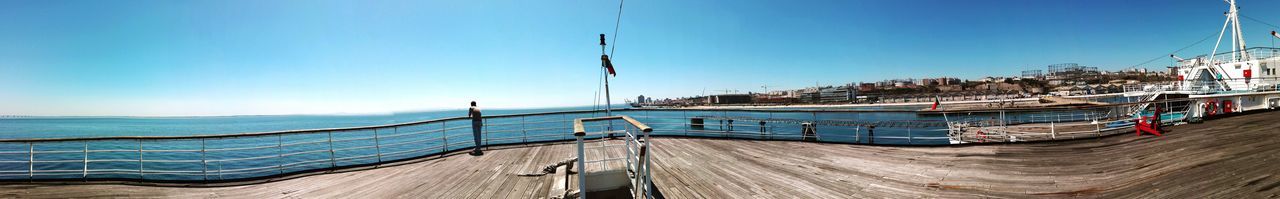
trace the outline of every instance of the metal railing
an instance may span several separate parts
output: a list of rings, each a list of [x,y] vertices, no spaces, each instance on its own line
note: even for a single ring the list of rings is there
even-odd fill
[[[951,120],[948,133],[953,144],[993,142],[1017,142],[1058,140],[1101,137],[1126,132],[1132,132],[1135,123],[1139,116],[1151,116],[1155,114],[1152,107],[1160,108],[1161,124],[1175,124],[1184,122],[1198,109],[1192,103],[1194,99],[1184,99],[1156,100],[1152,101],[1089,106],[1071,110],[1036,112],[1013,118],[1005,117],[1003,112],[996,118],[985,120]],[[1142,110],[1133,110],[1138,106]]]
[[[591,171],[585,166],[589,163],[603,164],[602,167],[607,169],[607,163],[617,161],[625,162],[623,170],[629,177],[629,188],[633,198],[653,198],[653,190],[652,177],[650,173],[652,143],[650,139],[650,133],[654,129],[628,116],[610,116],[608,117],[586,118],[574,120],[574,135],[576,139],[577,153],[577,162],[579,170],[578,177],[578,197],[585,199],[587,194],[588,177]],[[592,147],[603,152],[598,154],[603,157],[591,157],[587,155],[584,141],[589,133],[583,126],[583,122],[602,121],[610,120],[625,120],[629,125],[624,126],[622,145],[611,145],[607,142],[601,141],[598,146]],[[623,147],[624,157],[616,158],[610,157],[606,150],[615,147]],[[602,137],[607,134],[617,133],[617,131],[606,130],[591,133]]]
[[[464,116],[408,123],[362,127],[196,136],[134,136],[87,138],[20,139],[0,140],[0,180],[131,180],[154,181],[215,181],[242,180],[329,169],[379,164],[446,153],[475,147],[469,119]],[[570,133],[572,118],[596,115],[596,111],[574,111],[485,117],[482,146],[572,140]]]
[[[468,117],[454,117],[406,123],[360,127],[194,136],[132,136],[85,138],[25,139],[0,140],[0,180],[19,181],[36,180],[80,181],[85,180],[116,180],[202,182],[236,181],[352,167],[375,165],[444,154],[475,147]],[[1035,132],[1009,128],[986,131],[1010,135],[1037,133],[1056,139],[1105,135],[1108,130],[1119,130],[1117,124],[1133,118],[1124,108],[1138,103],[1011,113],[956,113],[945,115],[919,115],[915,112],[878,112],[861,110],[707,109],[623,109],[614,111],[653,128],[652,136],[663,136],[827,142],[832,143],[888,145],[949,145],[958,134],[966,140],[979,139],[975,134],[954,133],[955,122],[968,122],[968,128],[987,128],[1020,125],[1029,127],[1049,126],[1050,132]],[[569,111],[542,113],[490,116],[484,118],[482,146],[564,141],[574,140],[574,119],[602,116],[600,111]],[[608,124],[584,125],[591,132],[611,131]]]

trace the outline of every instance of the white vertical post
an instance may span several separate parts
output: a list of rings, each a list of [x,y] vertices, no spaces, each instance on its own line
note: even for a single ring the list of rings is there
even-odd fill
[[[860,125],[856,126],[855,125],[855,130],[854,134],[855,142],[853,143],[858,143],[860,140],[859,133],[860,135]]]
[[[1052,139],[1056,140],[1056,131],[1055,124],[1052,122],[1050,122],[1051,138]]]
[[[443,141],[443,148],[441,149],[441,153],[442,157],[448,150],[448,145],[447,124],[447,120],[441,122],[442,127],[441,132],[442,137]]]
[[[689,129],[692,128],[691,123],[691,118],[688,117],[687,111],[681,111],[683,115],[685,124],[683,130],[684,128],[684,132],[685,136],[688,136],[689,132]]]
[[[632,185],[636,186],[634,190],[631,194],[634,196],[641,194],[639,186],[641,185],[641,172],[643,171],[640,164],[641,162],[639,156],[639,144],[635,145],[636,149],[633,154],[632,142],[638,142],[640,137],[634,133],[631,128],[628,124],[626,139],[627,145],[627,154],[626,159],[628,166],[631,171],[636,173],[636,175],[632,181]],[[635,159],[634,161],[631,159]]]
[[[328,141],[330,156],[331,168],[336,168],[336,157],[333,144],[333,140],[332,131],[327,131],[328,137]],[[218,163],[221,165],[221,162]]]
[[[202,138],[201,141],[201,151],[202,175],[203,179],[207,181],[208,179],[208,173],[207,175],[208,168],[206,154],[207,150],[206,149],[206,139]]]
[[[585,153],[584,149],[583,136],[585,136],[585,133],[579,132],[574,133],[576,139],[578,158],[578,168],[579,170],[578,174],[579,182],[578,180],[579,199],[585,199],[586,192],[584,187],[586,179],[587,171],[585,167]]]
[[[284,134],[277,134],[277,160],[278,164],[277,166],[280,174],[284,174],[284,169],[283,164],[284,164],[282,140],[282,135]]]
[[[377,162],[380,163],[382,162],[381,158],[381,154],[380,145],[379,135],[376,128],[374,128],[373,131],[374,133],[375,147],[377,159]]]
[[[525,116],[521,116],[521,123],[522,139],[522,143],[527,143],[527,134],[526,121]]]
[[[909,145],[912,144],[913,139],[911,129],[911,125],[907,125],[907,133],[908,143]]]
[[[89,151],[88,142],[90,141],[85,141],[84,143],[83,156],[83,163],[82,178],[87,180],[88,162],[88,149]]]
[[[29,179],[34,179],[34,144],[33,142],[29,142],[29,162],[28,160],[29,166]]]
[[[482,131],[482,142],[484,146],[489,146],[489,139],[492,137],[488,134],[491,133],[487,130],[488,126],[489,125],[483,125],[488,122],[486,118],[481,118],[481,127],[480,127]],[[481,148],[481,146],[473,146],[476,148]]]
[[[625,159],[628,168],[634,167],[632,159],[635,155],[632,150],[632,143],[630,142],[636,141],[636,137],[632,131],[631,132],[631,127],[628,126],[624,134],[625,137],[624,140],[626,154]],[[634,168],[632,168],[634,173]]]
[[[651,190],[652,186],[651,169],[650,171],[651,163],[651,157],[652,155],[651,150],[652,146],[649,132],[643,132],[644,136],[644,148],[644,177],[644,194],[646,198],[652,198]]]
[[[138,156],[139,171],[139,175],[141,179],[145,179],[143,156],[142,150],[143,152],[142,140],[138,138],[138,148],[137,153],[139,157]]]
[[[1095,126],[1095,131],[1098,135],[1098,137],[1101,137],[1102,135],[1100,129],[1100,123],[1096,123]]]

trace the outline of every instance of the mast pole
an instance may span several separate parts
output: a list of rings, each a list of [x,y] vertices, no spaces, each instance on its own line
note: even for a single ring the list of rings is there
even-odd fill
[[[604,82],[606,108],[605,110],[606,116],[612,116],[611,111],[611,107],[610,92],[608,81],[610,75],[608,71],[609,69],[607,64],[612,61],[606,59],[602,59],[601,69],[606,70],[605,73],[602,73]],[[606,41],[606,34],[600,34],[600,42],[602,53],[602,58],[607,58],[606,47],[607,46]],[[606,131],[611,131],[607,135],[608,138],[613,138],[614,134],[612,133],[613,127],[613,121],[609,120],[607,128],[606,126]]]
[[[606,100],[605,98],[606,104],[606,108],[605,113],[606,111],[606,116],[612,116],[611,113],[610,93],[609,90],[608,75],[606,72],[604,79],[604,84],[605,92]]]
[[[606,116],[611,116],[611,107],[610,98],[609,85],[608,81],[609,77],[608,71],[604,73],[602,73],[604,81],[605,96],[606,106],[605,113],[606,111]],[[602,55],[607,55],[606,50],[605,34],[600,34],[600,43],[602,50]],[[603,70],[607,70],[606,66],[602,62],[601,69]]]

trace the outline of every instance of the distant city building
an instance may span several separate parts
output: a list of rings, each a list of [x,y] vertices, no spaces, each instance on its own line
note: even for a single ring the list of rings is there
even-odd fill
[[[751,103],[752,98],[750,94],[723,94],[721,95],[714,95],[706,97],[706,103],[713,104],[734,104]]]
[[[1096,67],[1081,66],[1081,65],[1074,63],[1064,63],[1060,64],[1048,65],[1049,72],[1045,78],[1050,85],[1072,85],[1083,84],[1089,81],[1095,81],[1101,79],[1101,74]]]
[[[1043,70],[1024,70],[1026,71],[1022,71],[1022,73],[1021,77],[1025,78],[1026,79],[1043,79],[1044,77]]]

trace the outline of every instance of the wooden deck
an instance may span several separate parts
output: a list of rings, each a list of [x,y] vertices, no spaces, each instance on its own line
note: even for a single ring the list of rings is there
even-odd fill
[[[552,176],[525,177],[516,174],[540,172],[543,166],[576,156],[574,144],[545,144],[538,145],[492,148],[480,157],[459,153],[415,163],[356,171],[309,176],[259,184],[205,188],[161,187],[108,184],[98,185],[0,185],[0,198],[80,198],[84,197],[175,198],[532,198],[545,197],[552,183]]]
[[[664,139],[656,142],[655,175],[659,189],[667,198],[846,198],[857,197],[896,198],[905,197],[1062,197],[1077,196],[1117,198],[1276,198],[1280,193],[1280,125],[1280,112],[1269,112],[1209,121],[1205,123],[1170,127],[1173,132],[1163,137],[1146,136],[1138,138],[1131,133],[1102,138],[1056,142],[944,147],[885,147],[794,142],[691,139]]]
[[[1189,198],[1280,198],[1280,112],[1268,112],[1208,121],[1204,123],[1172,127],[1165,137],[1123,135],[1073,141],[966,146],[922,147],[888,147],[777,141],[666,138],[655,140],[654,171],[658,188],[668,198],[784,198],[919,197],[1054,197]],[[539,171],[541,167],[573,156],[574,144],[551,144],[509,147],[488,150],[485,156],[454,155],[383,168],[309,176],[251,185],[205,188],[161,187],[106,184],[71,185],[29,184],[0,185],[0,197],[47,198],[87,197],[240,198],[537,198],[546,196],[553,177],[523,177],[515,174]]]

